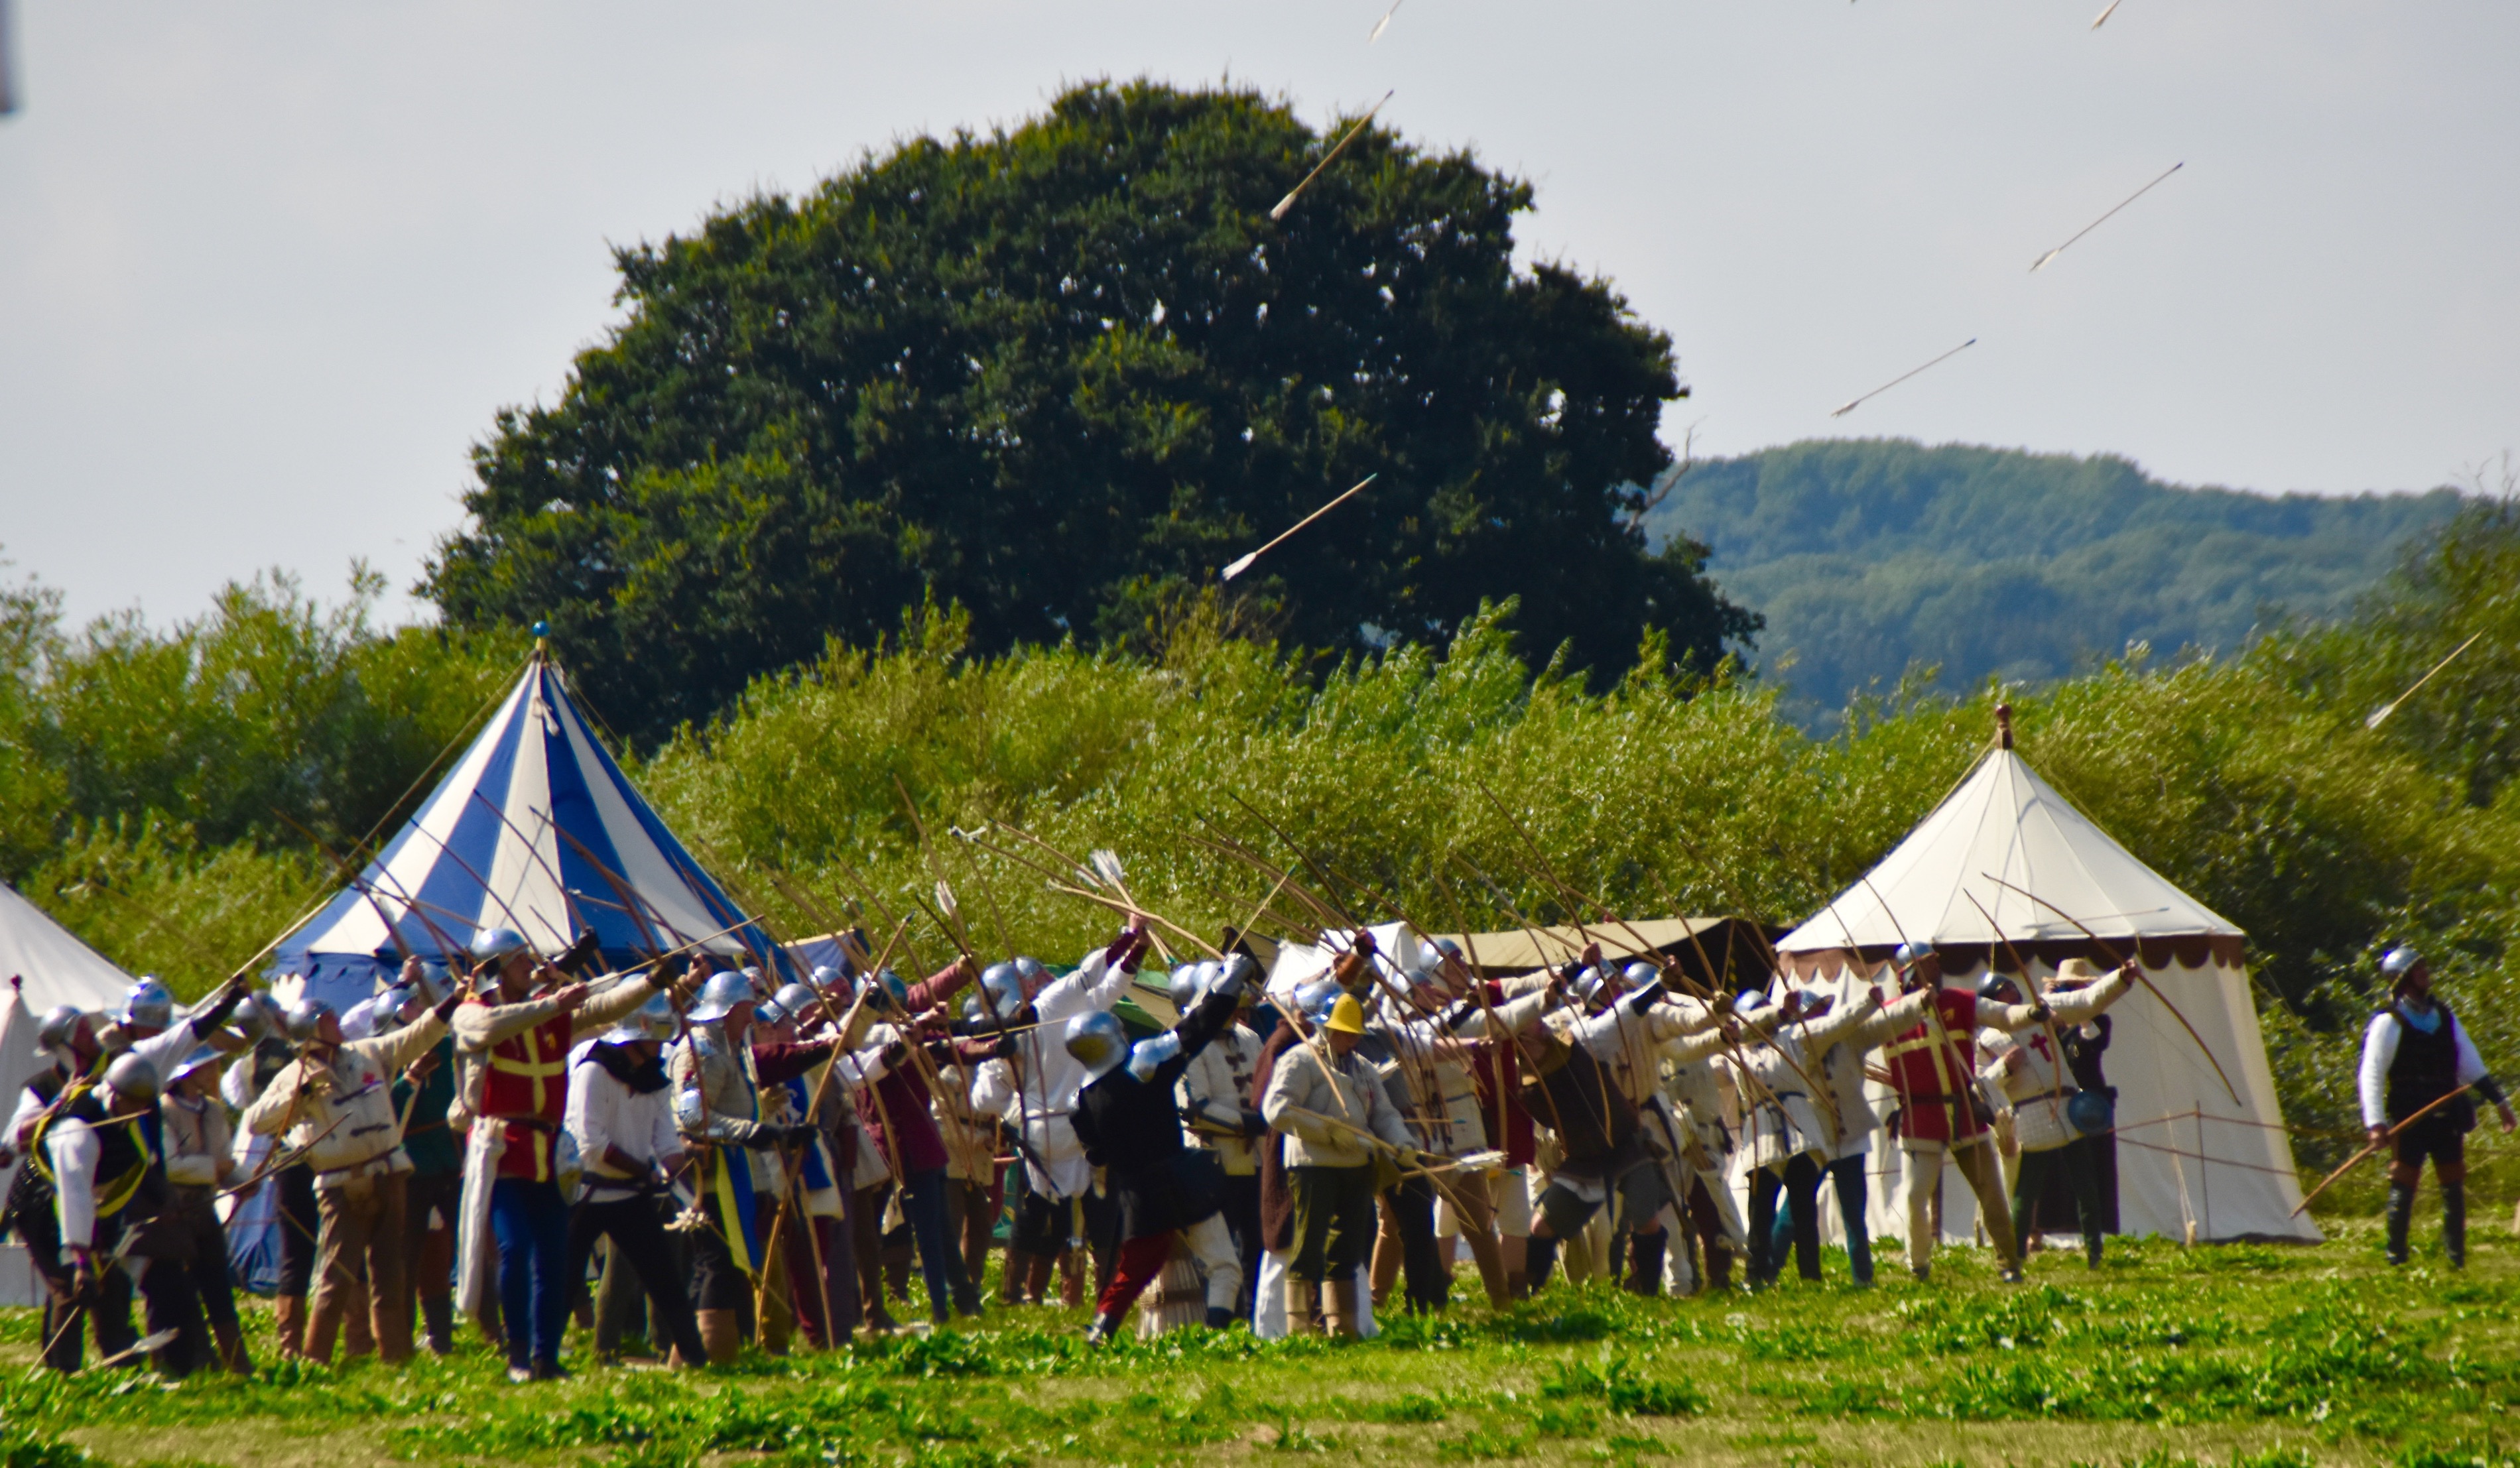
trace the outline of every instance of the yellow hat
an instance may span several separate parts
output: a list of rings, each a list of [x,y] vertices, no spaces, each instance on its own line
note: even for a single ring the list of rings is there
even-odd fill
[[[1324,1026],[1327,1031],[1363,1036],[1365,1032],[1362,1004],[1352,994],[1342,994],[1335,1002]]]

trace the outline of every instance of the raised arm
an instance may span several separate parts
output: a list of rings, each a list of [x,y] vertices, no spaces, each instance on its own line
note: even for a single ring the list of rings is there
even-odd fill
[[[607,1029],[636,1010],[658,991],[646,975],[635,978],[624,978],[593,994],[574,1013],[572,1024],[572,1039]]]

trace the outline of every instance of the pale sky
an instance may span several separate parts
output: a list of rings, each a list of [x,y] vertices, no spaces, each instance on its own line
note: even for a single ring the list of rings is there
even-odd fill
[[[1020,120],[1068,80],[1148,75],[1189,85],[1228,75],[1288,97],[1315,122],[1397,89],[1382,118],[1425,145],[1465,146],[1538,186],[1523,246],[1609,276],[1675,341],[1694,397],[1666,412],[1664,436],[1721,454],[1833,433],[2125,454],[2171,481],[2326,491],[2430,487],[2520,439],[2520,3],[2490,0],[2129,0],[2095,32],[2100,0],[1656,0],[1545,4],[1407,0],[1378,43],[1366,39],[1385,0],[862,4],[408,0],[394,4],[15,0],[20,112],[0,127],[0,555],[65,592],[76,618],[136,604],[158,622],[198,612],[220,582],[279,565],[334,597],[356,556],[389,576],[397,618],[431,542],[459,522],[468,450],[501,406],[553,398],[573,354],[615,321],[608,245],[658,238],[755,189],[797,190],[908,134]],[[2187,166],[2033,277],[2028,264],[2165,167]],[[1974,334],[1978,346],[1839,421],[1830,408]]]

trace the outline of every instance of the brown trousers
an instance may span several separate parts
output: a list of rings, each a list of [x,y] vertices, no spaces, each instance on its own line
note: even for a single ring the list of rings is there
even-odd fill
[[[316,1189],[319,1209],[318,1271],[305,1349],[306,1357],[329,1364],[338,1331],[362,1296],[371,1314],[379,1357],[389,1364],[410,1358],[414,1335],[406,1292],[405,1174],[382,1174]],[[364,1289],[359,1280],[363,1264],[366,1277]]]

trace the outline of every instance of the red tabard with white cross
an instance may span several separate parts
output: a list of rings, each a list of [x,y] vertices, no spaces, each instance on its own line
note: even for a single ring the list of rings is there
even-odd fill
[[[1977,1120],[1969,1099],[1975,1071],[1974,1039],[1977,1023],[1977,996],[1966,991],[1938,988],[1933,1010],[1926,1020],[1893,1037],[1881,1053],[1903,1111],[1902,1134],[1917,1139],[1948,1143],[1976,1136],[1986,1130]]]
[[[506,1147],[499,1163],[499,1176],[537,1181],[553,1180],[552,1143],[563,1117],[568,1056],[574,1026],[571,1015],[560,1014],[490,1046],[482,1092],[482,1112],[485,1117],[518,1119],[506,1127]]]

